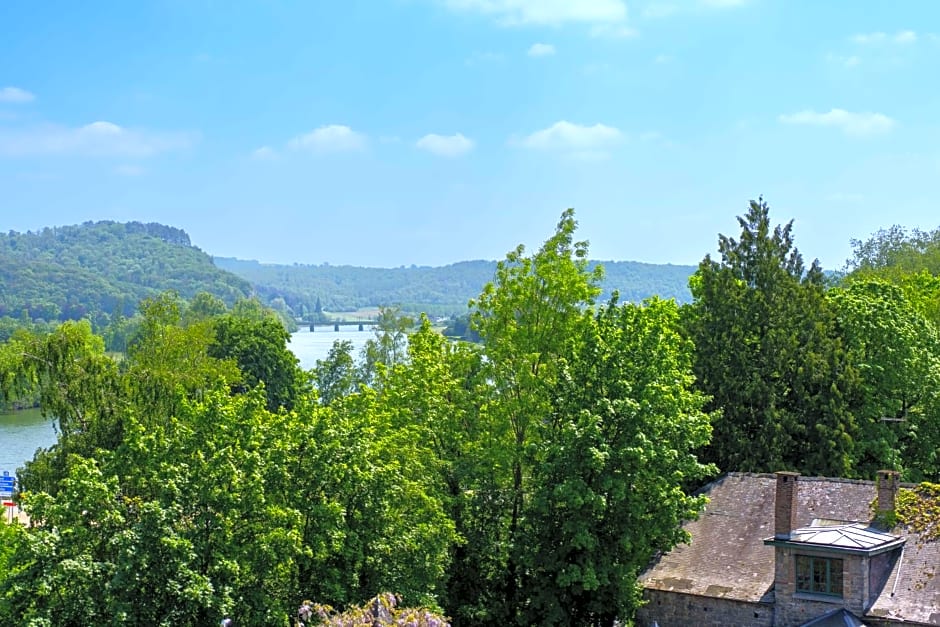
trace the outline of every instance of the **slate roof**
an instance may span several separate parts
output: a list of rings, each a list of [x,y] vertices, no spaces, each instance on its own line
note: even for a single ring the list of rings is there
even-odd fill
[[[703,488],[711,500],[698,520],[684,525],[692,538],[691,544],[681,545],[664,555],[641,576],[642,586],[652,589],[752,602],[773,603],[774,547],[764,545],[763,540],[774,535],[774,504],[776,480],[773,474],[730,473]],[[867,615],[930,625],[940,625],[940,540],[927,541],[902,526],[890,531],[906,540],[903,557],[896,561],[886,584]],[[815,519],[863,522],[870,521],[870,505],[876,494],[875,482],[843,479],[800,477],[798,487],[796,527],[809,527]]]

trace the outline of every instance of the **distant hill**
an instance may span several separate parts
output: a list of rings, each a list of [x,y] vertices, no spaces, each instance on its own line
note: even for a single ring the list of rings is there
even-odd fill
[[[431,314],[442,315],[464,312],[469,299],[478,296],[483,286],[494,277],[496,261],[467,261],[439,267],[416,266],[395,268],[371,268],[350,266],[265,264],[255,261],[221,257],[214,257],[216,265],[251,282],[259,295],[267,302],[280,298],[297,314],[315,311],[318,303],[322,309],[329,311],[344,311],[379,305],[400,305],[406,311],[425,311]],[[603,261],[606,272],[604,300],[614,289],[619,290],[622,300],[637,302],[654,295],[686,302],[691,300],[687,285],[689,276],[697,269],[693,266],[662,265],[625,261]]]
[[[185,231],[165,225],[103,221],[71,226],[46,228],[37,232],[0,234],[0,316],[21,317],[24,310],[34,319],[53,320],[76,319],[88,316],[111,315],[119,308],[124,315],[131,315],[140,299],[173,289],[186,299],[201,291],[207,291],[230,303],[238,298],[250,295],[252,290],[249,282],[216,267],[210,256],[192,245]]]
[[[402,267],[393,269],[322,265],[277,265],[219,257],[214,259],[193,245],[185,230],[154,223],[100,221],[71,226],[45,228],[36,232],[0,234],[0,317],[22,318],[24,310],[32,320],[52,321],[90,317],[102,324],[117,311],[129,317],[141,299],[173,289],[187,300],[200,291],[210,292],[230,304],[238,298],[256,294],[269,305],[285,314],[302,315],[318,310],[339,311],[382,305],[400,305],[405,311],[444,315],[465,313],[467,303],[494,277],[495,261],[466,261],[440,267]],[[614,288],[620,291],[622,300],[639,301],[652,295],[688,302],[687,280],[695,267],[603,261],[606,273],[604,300]]]

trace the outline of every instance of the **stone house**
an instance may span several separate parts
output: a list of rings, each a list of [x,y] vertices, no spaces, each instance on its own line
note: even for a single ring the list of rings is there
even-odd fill
[[[840,479],[800,477],[797,473],[755,474],[732,472],[702,489],[711,500],[699,518],[684,525],[692,540],[659,557],[640,578],[647,604],[637,613],[639,627],[809,627],[846,626],[851,627],[940,626],[940,541],[902,526],[882,530],[876,521],[890,520],[899,487],[898,473],[881,470],[877,482]]]

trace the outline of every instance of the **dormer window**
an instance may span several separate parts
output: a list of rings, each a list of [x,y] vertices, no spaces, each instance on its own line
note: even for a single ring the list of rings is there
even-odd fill
[[[800,593],[808,593],[839,597],[843,597],[843,559],[834,558],[800,555],[796,555],[796,591]]]

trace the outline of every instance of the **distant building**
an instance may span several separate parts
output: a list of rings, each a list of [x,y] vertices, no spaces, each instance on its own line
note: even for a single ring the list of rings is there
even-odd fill
[[[731,473],[703,489],[711,500],[698,520],[684,525],[692,540],[658,559],[641,577],[647,604],[637,613],[639,627],[777,627],[940,626],[940,541],[902,527],[881,530],[873,520],[887,519],[886,512],[893,512],[899,485],[897,472],[880,471],[878,482],[802,477],[794,473],[760,474]],[[879,513],[872,511],[877,488]]]

